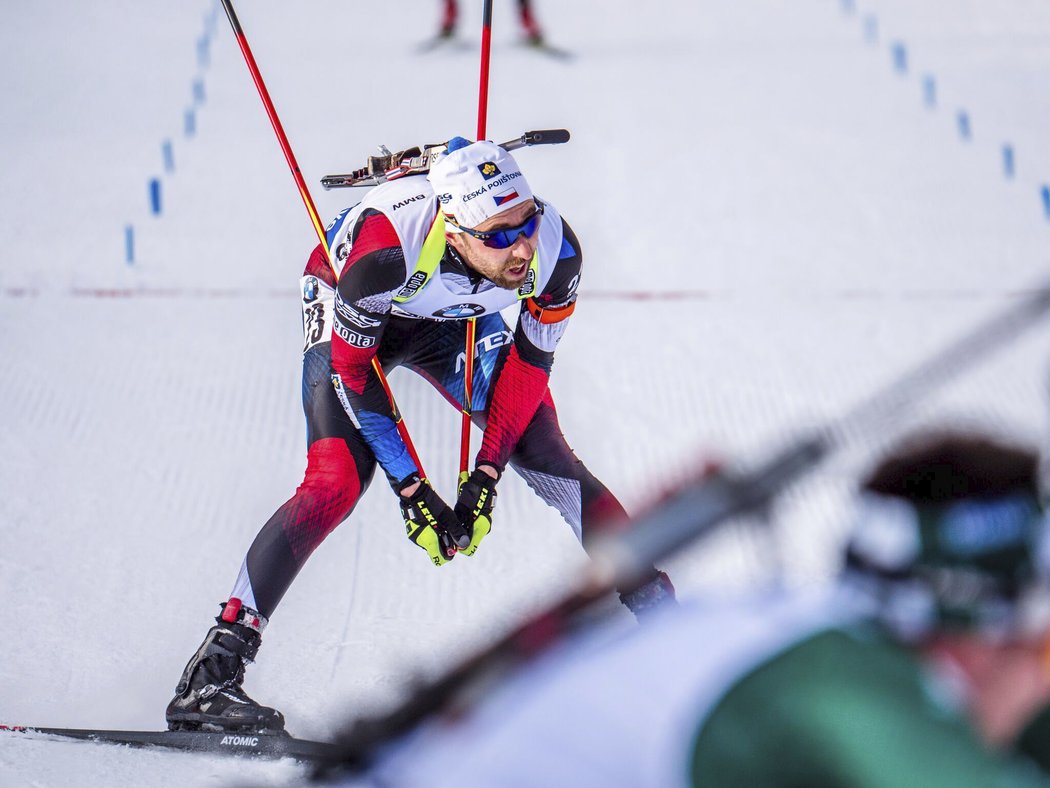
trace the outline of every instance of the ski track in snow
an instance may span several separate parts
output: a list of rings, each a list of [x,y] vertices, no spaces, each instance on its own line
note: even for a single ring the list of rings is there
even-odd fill
[[[539,19],[573,60],[542,58],[515,45],[510,3],[497,3],[488,126],[497,140],[534,128],[567,126],[573,142],[518,155],[535,189],[558,205],[585,245],[580,307],[558,352],[552,383],[563,428],[580,457],[634,510],[707,458],[752,460],[837,415],[1045,279],[1050,226],[1037,193],[1050,179],[1050,100],[1041,85],[1050,62],[1050,7],[1042,0],[966,0],[948,14],[933,0],[858,0],[852,14],[834,0],[735,4],[678,0],[649,7],[608,0],[597,28],[592,4],[538,2]],[[0,197],[0,413],[0,723],[159,729],[174,683],[230,587],[252,536],[300,480],[305,452],[299,381],[300,332],[296,282],[315,237],[231,33],[220,13],[208,68],[199,71],[194,46],[214,5],[117,2],[79,6],[44,0],[13,9],[0,32],[0,64],[7,187]],[[502,482],[494,532],[478,555],[435,571],[405,539],[395,502],[380,481],[305,567],[275,616],[246,689],[283,710],[299,736],[326,737],[348,717],[399,697],[412,674],[437,672],[557,593],[584,561],[569,528],[514,476]],[[387,4],[260,0],[237,10],[323,220],[360,197],[315,186],[322,175],[358,166],[380,142],[398,148],[473,131],[478,61],[473,48],[414,52],[438,18],[437,2],[414,0],[393,26]],[[766,582],[779,560],[788,583],[818,583],[836,569],[836,545],[850,514],[850,486],[873,452],[909,424],[962,418],[1040,443],[1045,433],[1048,332],[1041,327],[780,498],[773,529],[748,521],[730,525],[667,565],[683,595]],[[303,776],[298,766],[0,737],[0,785],[172,785],[285,784]],[[399,370],[390,379],[428,471],[447,495],[455,478],[459,418],[423,381]],[[193,139],[181,133],[196,74],[207,86]],[[145,183],[162,175],[165,214],[149,216]],[[894,72],[890,46],[899,40],[909,51],[908,74]],[[1001,144],[1018,151],[1014,180],[1001,176]],[[123,227],[136,227],[136,262],[124,262]],[[160,141],[173,140],[176,172],[163,175]],[[922,104],[923,76],[937,79],[938,107]],[[957,138],[957,110],[972,116],[973,140]],[[464,10],[464,31],[481,23]]]

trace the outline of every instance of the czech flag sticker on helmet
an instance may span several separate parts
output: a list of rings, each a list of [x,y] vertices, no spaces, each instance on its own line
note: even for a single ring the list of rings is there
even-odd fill
[[[486,181],[490,180],[500,174],[500,171],[497,165],[493,162],[485,162],[485,163],[478,165],[478,170]]]
[[[508,202],[516,199],[520,196],[517,191],[513,189],[509,190],[493,196],[494,201],[496,206],[501,206]]]

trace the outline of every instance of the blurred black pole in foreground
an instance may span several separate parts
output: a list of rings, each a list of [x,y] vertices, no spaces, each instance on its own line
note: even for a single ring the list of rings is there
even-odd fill
[[[716,472],[687,483],[633,520],[631,529],[593,544],[592,559],[580,583],[556,604],[531,618],[440,677],[417,687],[412,696],[386,714],[354,721],[337,739],[339,757],[318,763],[317,777],[331,776],[336,771],[359,771],[365,769],[382,746],[408,733],[433,715],[464,712],[494,681],[539,654],[580,625],[585,618],[579,614],[617,588],[642,581],[646,569],[708,533],[724,520],[761,510],[789,485],[807,474],[835,449],[899,422],[908,407],[1042,320],[1050,309],[1050,283],[1030,292],[1019,302],[981,324],[825,428],[792,444],[752,470]]]

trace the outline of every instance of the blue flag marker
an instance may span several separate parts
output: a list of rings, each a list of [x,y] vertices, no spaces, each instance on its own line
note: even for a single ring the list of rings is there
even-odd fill
[[[864,36],[866,41],[871,44],[877,44],[879,36],[877,16],[871,15],[867,15],[864,19],[863,24]]]
[[[134,230],[131,224],[125,226],[125,241],[126,261],[128,265],[134,264]]]
[[[165,172],[170,173],[174,172],[174,166],[173,147],[170,140],[164,140],[162,144],[162,153]]]
[[[1009,179],[1013,178],[1015,174],[1015,159],[1013,146],[1007,143],[1002,146],[1002,155],[1004,176]]]
[[[926,106],[930,108],[935,108],[937,103],[936,84],[934,77],[927,75],[923,81],[923,95]]]
[[[154,215],[160,215],[161,211],[161,183],[159,178],[154,178],[149,181],[149,191],[151,210]]]
[[[892,53],[894,66],[897,71],[901,73],[907,73],[907,50],[903,43],[897,42],[892,45]]]

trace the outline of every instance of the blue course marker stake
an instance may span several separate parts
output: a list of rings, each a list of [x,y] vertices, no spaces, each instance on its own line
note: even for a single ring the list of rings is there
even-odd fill
[[[162,153],[165,172],[170,173],[174,172],[175,165],[174,164],[173,147],[171,141],[166,139],[162,144]]]
[[[1050,186],[1044,184],[1041,189],[1041,196],[1045,213],[1047,218],[1050,219]]]
[[[895,42],[892,47],[892,51],[894,66],[897,71],[901,73],[907,73],[907,51],[905,45],[900,42]]]
[[[210,63],[209,38],[206,36],[198,39],[197,46],[198,65],[203,69],[208,67]]]
[[[936,82],[933,76],[927,75],[923,81],[923,96],[925,105],[930,108],[935,108],[937,103]]]
[[[864,19],[863,24],[864,36],[866,41],[871,44],[877,44],[879,35],[878,30],[878,21],[876,16],[872,15],[867,15]]]
[[[972,132],[969,114],[964,110],[960,110],[957,115],[957,123],[960,136],[962,140],[969,141],[972,136]]]
[[[194,100],[196,104],[203,104],[205,100],[205,96],[204,83],[202,79],[197,79],[193,81],[192,89]]]
[[[1002,155],[1004,176],[1009,179],[1013,178],[1015,174],[1015,159],[1013,146],[1007,143],[1002,146]]]
[[[149,181],[149,191],[151,210],[154,215],[160,215],[161,211],[161,184],[159,178],[154,178]]]
[[[185,111],[185,119],[184,128],[186,137],[190,137],[194,136],[196,130],[195,115],[194,111],[191,108]]]
[[[134,262],[134,227],[130,224],[125,226],[125,241],[126,261],[128,265],[132,265]]]

